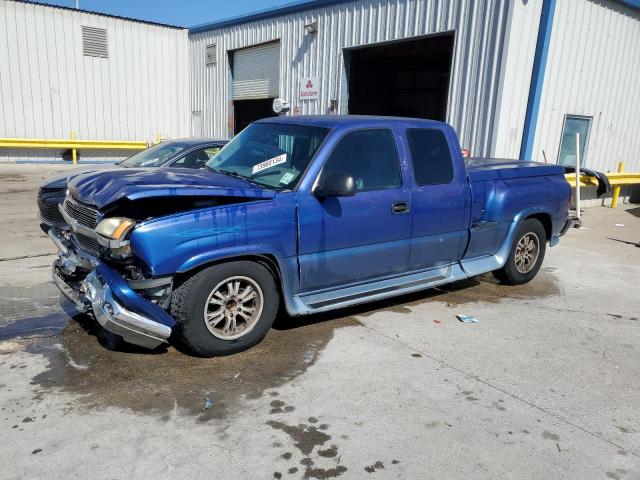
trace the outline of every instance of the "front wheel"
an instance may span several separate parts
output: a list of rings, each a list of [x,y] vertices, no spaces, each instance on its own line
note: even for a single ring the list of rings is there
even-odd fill
[[[510,285],[517,285],[526,283],[533,279],[539,271],[545,255],[546,247],[546,233],[544,227],[537,219],[532,218],[526,220],[519,225],[517,229],[514,242],[511,251],[503,268],[493,272],[494,276],[503,283]]]
[[[172,299],[171,312],[177,323],[175,329],[179,341],[195,354],[205,357],[221,356],[235,353],[248,349],[261,341],[270,329],[278,310],[279,302],[279,292],[274,278],[270,271],[261,264],[247,261],[238,261],[213,266],[203,270],[190,277],[175,290]]]

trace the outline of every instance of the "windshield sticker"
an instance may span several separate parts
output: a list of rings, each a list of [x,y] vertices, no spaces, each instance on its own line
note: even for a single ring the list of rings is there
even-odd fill
[[[259,172],[277,165],[285,163],[287,158],[287,154],[286,153],[273,158],[272,158],[260,163],[253,166],[252,171],[252,175]]]
[[[282,177],[281,176],[280,183],[285,184],[289,184],[294,178],[295,176],[296,175],[290,172],[286,172]]]

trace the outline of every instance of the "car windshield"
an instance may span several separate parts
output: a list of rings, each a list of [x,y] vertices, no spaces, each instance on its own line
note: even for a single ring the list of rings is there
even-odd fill
[[[242,177],[264,186],[272,188],[293,188],[311,160],[327,133],[327,129],[318,127],[272,123],[253,123],[246,128],[232,140],[206,164],[207,168],[216,172]]]
[[[171,141],[172,142],[165,142],[155,145],[132,156],[123,161],[118,165],[125,167],[158,167],[175,155],[185,150],[191,146],[191,144]]]

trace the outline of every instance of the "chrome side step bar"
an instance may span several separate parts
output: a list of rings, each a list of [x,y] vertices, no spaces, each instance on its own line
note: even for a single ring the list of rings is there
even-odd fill
[[[457,263],[446,267],[434,269],[361,285],[322,292],[298,295],[294,299],[294,304],[301,310],[299,314],[320,312],[367,302],[379,300],[417,291],[468,278],[468,277]]]

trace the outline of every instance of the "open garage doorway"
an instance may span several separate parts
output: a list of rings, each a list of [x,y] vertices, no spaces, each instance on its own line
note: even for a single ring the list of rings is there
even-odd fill
[[[453,32],[418,39],[388,43],[380,45],[354,48],[345,50],[345,62],[347,66],[349,95],[348,100],[348,113],[354,114],[387,115],[446,120],[448,94],[452,60],[454,39]]]
[[[239,133],[251,123],[259,119],[276,116],[272,107],[274,98],[268,98],[266,99],[244,100],[236,100],[233,102],[235,123],[234,121],[234,135]]]

